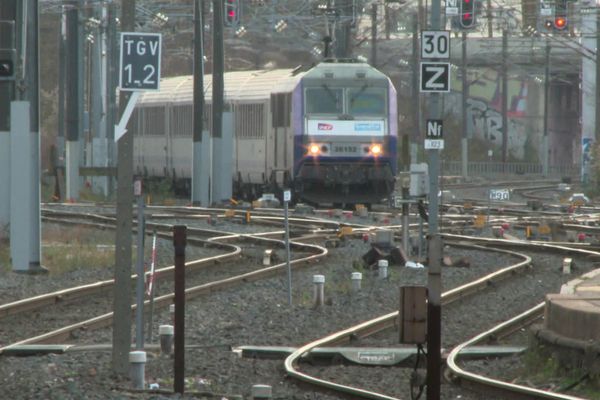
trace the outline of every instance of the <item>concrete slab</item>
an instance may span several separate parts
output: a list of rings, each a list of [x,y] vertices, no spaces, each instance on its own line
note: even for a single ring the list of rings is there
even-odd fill
[[[600,269],[586,273],[562,286],[560,294],[548,294],[546,298],[545,317],[544,327],[555,334],[565,338],[581,341],[600,341]]]

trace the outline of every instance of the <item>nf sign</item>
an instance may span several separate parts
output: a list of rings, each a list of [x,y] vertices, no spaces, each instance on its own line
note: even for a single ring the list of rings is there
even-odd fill
[[[161,34],[151,33],[139,33],[132,32],[128,33],[121,33],[121,41],[119,87],[122,91],[131,91],[158,90],[160,78],[161,42]]]

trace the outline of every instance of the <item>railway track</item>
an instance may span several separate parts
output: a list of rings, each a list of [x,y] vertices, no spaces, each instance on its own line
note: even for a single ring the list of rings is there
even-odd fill
[[[231,261],[243,259],[242,250],[238,245],[224,243],[232,241],[257,243],[264,247],[273,247],[282,246],[282,240],[271,239],[262,235],[235,234],[230,232],[190,229],[188,243],[193,246],[218,248],[221,254],[213,255],[185,263],[188,274],[187,283],[191,286],[186,292],[186,296],[191,298],[199,295],[217,291],[230,286],[264,278],[282,269],[285,264],[279,264],[266,268],[258,267],[256,261],[247,257],[243,262],[232,264]],[[114,284],[113,279],[89,284],[83,285],[0,305],[0,319],[33,312],[40,316],[41,311],[53,306],[75,305],[75,315],[82,309],[81,300],[93,302],[108,310]],[[11,343],[0,347],[0,353],[17,345],[39,343],[53,343],[67,340],[79,330],[89,331],[107,326],[112,323],[112,313],[108,312],[100,316],[73,323],[49,332],[40,333],[30,338],[14,341],[14,335],[24,335],[23,329],[17,324],[10,324],[12,334],[6,334],[6,329],[0,337],[0,342]],[[290,244],[296,257],[289,262],[293,266],[312,261],[327,254],[327,250],[318,246],[307,244],[300,244],[291,240]],[[49,222],[76,224],[85,223],[81,219],[96,221],[86,223],[101,229],[114,228],[114,221],[98,215],[69,213],[69,221],[55,218],[48,218]],[[166,292],[165,282],[173,277],[174,265],[156,269],[157,293]],[[216,265],[225,272],[219,273],[214,281],[202,283],[192,277],[198,273]],[[168,307],[172,302],[174,294],[168,292],[155,298],[154,303],[157,308]],[[161,237],[169,239],[170,226],[163,224],[149,224]],[[60,310],[55,314],[45,316],[54,324],[59,326],[64,310]],[[132,274],[132,286],[138,277]],[[206,237],[213,235],[208,239],[199,239],[195,236]],[[47,329],[49,324],[41,324],[43,329]]]
[[[478,279],[479,282],[471,285],[463,285],[444,294],[444,301],[458,303],[467,302],[476,293],[499,284],[500,280],[504,280],[508,277],[515,276],[515,272],[508,270],[495,276],[486,276]],[[361,323],[343,331],[351,331],[345,339],[342,334],[334,340],[331,339],[332,334],[322,338],[313,346],[320,346],[326,344],[337,344],[342,343],[346,340],[372,340],[373,335],[377,336],[389,331],[389,326],[393,326],[393,318],[388,315],[383,315],[383,321],[390,317],[392,322],[386,321],[388,325],[376,326],[378,325],[369,326],[370,321]],[[485,240],[466,236],[452,235],[446,235],[446,239],[448,243],[452,242],[456,246],[462,246],[467,244],[467,242],[478,242],[486,247],[495,246],[509,247],[514,245],[507,241],[503,241]],[[340,225],[338,221],[334,221],[327,225],[319,226],[317,222],[311,221],[304,230],[299,228],[298,236],[303,234],[318,238],[323,232],[330,234],[336,231],[336,227]],[[277,237],[281,234],[272,232],[264,232],[262,239],[258,239],[249,234],[242,235],[233,233],[227,233],[219,232],[219,241],[221,245],[224,240],[231,244],[239,245],[242,237],[246,241],[266,240],[265,237]],[[188,289],[188,296],[190,297],[201,294],[205,295],[217,293],[221,290],[226,290],[237,283],[232,282],[228,280],[224,280],[222,289],[217,286],[213,286],[209,283],[193,288]],[[568,247],[568,245],[564,245],[552,250],[560,254],[567,254],[571,255],[580,254],[584,254],[588,256],[594,256],[594,252],[589,249],[573,249]],[[281,265],[273,267],[272,273],[267,273],[263,276],[259,274],[255,275],[242,275],[241,282],[247,282],[262,279],[266,277],[282,273]],[[358,232],[368,231],[379,228],[368,224],[357,223],[355,225]],[[528,243],[530,245],[547,251],[553,248],[547,244]],[[525,263],[517,268],[529,270],[529,262],[524,258],[518,264]],[[107,225],[102,229],[107,229],[110,224],[110,220],[104,220],[101,218],[95,222]],[[212,243],[210,235],[203,236],[206,232],[202,232],[198,234],[202,236],[204,241]],[[307,345],[296,350],[301,355],[305,355],[308,351],[305,347],[310,345]],[[164,303],[165,306],[171,303],[172,299],[165,295]],[[302,357],[291,363],[292,366],[298,366]],[[390,397],[363,397],[366,398],[402,398],[400,397],[388,396]],[[527,244],[518,244],[522,252],[527,246]],[[374,391],[375,396],[386,396],[385,394]],[[102,323],[110,324],[110,320],[106,319],[98,325],[100,327]],[[358,393],[353,393],[352,396],[363,396],[363,394]],[[60,336],[55,336],[54,340],[62,340]],[[574,224],[573,229],[577,229],[580,225]],[[541,398],[564,398],[562,397],[538,397]],[[507,255],[510,253],[504,253],[500,250],[493,250]],[[467,379],[461,376],[460,379],[463,381]],[[45,340],[45,338],[38,338],[35,340]],[[363,389],[358,389],[367,392],[371,391]],[[360,329],[353,329],[360,325]],[[169,224],[157,224],[168,226]],[[482,247],[479,247],[479,251],[482,251]],[[294,376],[293,371],[289,375]],[[309,344],[311,345],[315,343],[314,341]],[[286,367],[289,365],[286,360]],[[322,252],[327,251],[322,248]],[[184,215],[179,218],[185,218]],[[317,231],[323,231],[316,234]],[[276,241],[278,239],[269,239]],[[100,317],[111,318],[107,316]],[[303,224],[300,222],[299,227]],[[590,232],[595,233],[592,229]],[[517,256],[513,254],[512,257]]]

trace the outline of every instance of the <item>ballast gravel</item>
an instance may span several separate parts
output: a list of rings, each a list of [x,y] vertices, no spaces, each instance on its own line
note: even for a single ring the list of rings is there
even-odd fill
[[[292,305],[288,304],[287,275],[284,269],[278,277],[248,283],[194,299],[186,303],[185,342],[189,346],[185,354],[186,395],[168,393],[173,389],[173,358],[161,354],[155,347],[147,351],[146,384],[159,389],[154,392],[136,392],[128,377],[113,373],[111,351],[86,351],[23,357],[0,357],[0,398],[15,399],[249,399],[253,384],[271,385],[274,399],[338,400],[343,397],[327,392],[311,389],[286,376],[282,359],[241,358],[233,349],[242,346],[299,346],[372,318],[398,310],[398,288],[403,285],[427,285],[427,270],[390,265],[388,279],[381,279],[377,270],[361,266],[360,259],[372,246],[358,237],[330,250],[327,258],[292,271]],[[559,291],[561,283],[570,278],[560,275],[560,255],[535,253],[533,268],[493,286],[489,292],[462,300],[443,309],[442,345],[448,349],[543,300],[544,293]],[[401,399],[410,399],[410,368],[386,367],[362,367],[334,362],[327,364],[301,364],[302,370],[333,382],[357,385]],[[0,273],[0,295],[3,303],[32,295],[106,279],[112,275],[112,269],[83,267],[69,273],[28,276],[16,274],[3,267]],[[471,263],[468,268],[443,267],[443,290],[456,287],[518,261],[516,257],[480,250],[446,247],[445,254],[454,259],[465,257]],[[472,392],[445,382],[442,386],[442,399],[480,400],[497,398],[485,393]],[[69,343],[85,345],[111,343],[112,329],[89,332],[82,331]],[[362,346],[398,347],[396,331],[352,344]],[[325,304],[315,308],[312,278],[317,274],[325,275]],[[165,308],[154,312],[152,344],[158,344],[158,325],[171,323],[171,316]],[[173,263],[173,249],[168,240],[161,240],[158,248],[162,267]],[[495,376],[504,376],[503,368],[514,363],[490,361],[484,365]],[[352,290],[351,276],[353,272],[362,272],[362,290],[357,293]],[[580,272],[594,267],[590,261],[575,259]],[[186,260],[202,256],[202,251],[188,246]],[[285,256],[283,247],[276,250],[280,260]],[[238,224],[220,227],[234,232]],[[86,311],[85,319],[94,316],[95,310]],[[514,376],[514,371],[507,371],[506,376]],[[202,223],[190,222],[190,227]]]

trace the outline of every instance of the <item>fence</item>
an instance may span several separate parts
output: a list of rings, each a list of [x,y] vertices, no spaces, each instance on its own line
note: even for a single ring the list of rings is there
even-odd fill
[[[543,176],[543,165],[535,163],[526,163],[514,162],[510,163],[494,162],[469,162],[467,168],[468,176],[471,177],[481,176],[486,177],[506,177],[515,175],[519,176],[524,175],[530,175]],[[548,168],[548,177],[553,178],[561,178],[566,177],[577,178],[580,174],[580,168],[579,164],[566,164],[564,165],[550,165]],[[443,161],[441,167],[444,175],[462,175],[462,163],[459,161]]]

